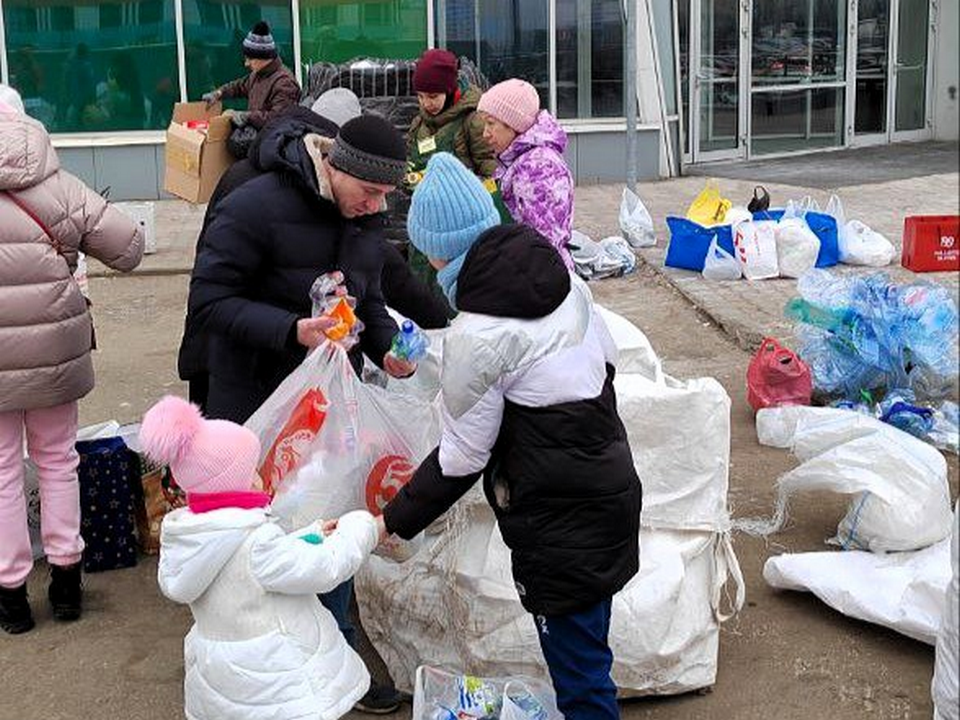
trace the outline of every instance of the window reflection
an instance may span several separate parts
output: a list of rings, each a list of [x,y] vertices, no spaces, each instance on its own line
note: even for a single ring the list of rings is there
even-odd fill
[[[752,71],[755,85],[789,84],[801,82],[844,81],[845,63],[845,41],[846,3],[835,0],[797,0],[790,2],[754,2],[753,9]]]
[[[540,96],[542,108],[548,107],[549,96],[548,45],[548,0],[437,0],[435,11],[437,22],[437,45],[466,56],[477,62],[483,73],[494,83],[513,77],[524,79],[535,86]]]
[[[417,58],[426,46],[426,0],[396,0],[381,2],[367,0],[335,2],[328,0],[300,0],[301,56],[304,62],[343,62],[360,56],[403,59]]]
[[[624,41],[622,3],[618,0],[556,0],[557,108],[559,118],[623,117],[624,113]]]
[[[32,0],[3,0],[10,83],[21,92],[27,112],[42,122],[50,132],[98,132],[165,128],[169,123],[172,107],[179,97],[173,0],[144,0],[128,2],[77,0],[38,4]]]

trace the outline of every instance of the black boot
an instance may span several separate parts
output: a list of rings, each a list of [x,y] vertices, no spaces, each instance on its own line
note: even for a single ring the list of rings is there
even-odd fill
[[[55,619],[63,621],[70,621],[79,619],[82,609],[81,563],[79,562],[72,565],[66,566],[51,565],[51,581],[48,594]]]
[[[11,634],[19,634],[31,630],[35,625],[27,597],[26,583],[16,588],[8,589],[0,587],[0,628]]]

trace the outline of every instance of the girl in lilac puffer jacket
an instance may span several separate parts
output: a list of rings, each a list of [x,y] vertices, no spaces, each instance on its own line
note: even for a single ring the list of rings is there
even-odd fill
[[[493,86],[483,94],[477,107],[485,122],[484,138],[498,155],[499,164],[494,177],[499,183],[504,201],[515,221],[533,227],[556,247],[569,270],[574,268],[568,245],[571,237],[573,213],[573,178],[563,156],[567,143],[566,133],[548,111],[539,109],[539,97],[534,87],[523,80],[511,79]]]

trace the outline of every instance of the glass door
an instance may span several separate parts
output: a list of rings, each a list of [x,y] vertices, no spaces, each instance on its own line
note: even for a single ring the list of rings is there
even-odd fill
[[[927,121],[928,113],[927,91],[928,69],[928,55],[930,36],[930,13],[929,0],[893,0],[898,6],[896,40],[896,61],[893,77],[893,100],[894,140],[921,139],[929,136]]]
[[[855,87],[854,130],[858,145],[887,142],[889,133],[888,116],[888,101],[890,61],[890,8],[892,0],[859,0],[857,7],[857,43],[855,69]]]
[[[930,0],[858,0],[857,7],[856,79],[854,117],[855,146],[895,141],[928,139],[932,134],[927,121],[929,115],[929,99],[928,86],[930,71],[929,55],[931,38]]]
[[[692,82],[689,87],[691,111],[691,143],[694,162],[743,157],[744,149],[741,140],[741,119],[740,0],[692,0],[690,13],[692,49],[691,56]]]

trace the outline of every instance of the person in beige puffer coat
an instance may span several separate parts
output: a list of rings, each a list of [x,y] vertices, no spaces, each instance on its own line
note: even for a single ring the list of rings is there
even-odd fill
[[[56,619],[77,619],[81,611],[80,561],[84,545],[81,537],[78,468],[79,459],[75,447],[78,419],[78,401],[94,387],[91,317],[74,275],[79,250],[118,270],[130,271],[141,262],[144,236],[137,225],[76,178],[61,169],[49,136],[40,123],[25,115],[18,94],[0,84],[0,600],[0,628],[11,633],[26,632],[34,624],[24,585],[33,563],[27,523],[24,490],[23,441],[25,432],[29,455],[37,467],[42,510],[41,529],[44,548],[52,573],[49,596]]]

